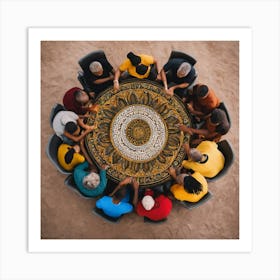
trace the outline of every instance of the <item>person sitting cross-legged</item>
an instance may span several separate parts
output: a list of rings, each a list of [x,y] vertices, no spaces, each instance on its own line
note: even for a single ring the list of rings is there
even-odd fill
[[[127,55],[127,59],[122,63],[116,71],[115,73],[114,82],[114,91],[119,90],[119,78],[126,72],[130,75],[128,76],[134,77],[139,79],[143,79],[156,80],[159,71],[157,62],[154,58],[153,56],[142,54],[137,55],[130,51]]]
[[[63,141],[65,143],[73,146],[78,143],[89,133],[95,129],[95,126],[91,126],[84,124],[83,120],[84,120],[85,116],[80,116],[75,113],[71,111],[61,111],[56,114],[56,115],[53,120],[52,126],[57,136],[61,138]]]
[[[80,146],[78,145],[71,146],[63,143],[59,146],[57,156],[59,164],[67,171],[72,171],[76,165],[77,166],[79,164],[84,162],[85,161],[85,157],[80,153]]]
[[[158,76],[158,79],[162,80],[164,87],[166,93],[172,96],[176,94],[181,98],[188,96],[187,89],[191,88],[192,84],[196,78],[196,71],[194,67],[183,59],[179,58],[173,58],[166,63]]]
[[[89,70],[86,74],[87,80],[90,81],[90,85],[93,90],[95,94],[95,97],[101,92],[105,90],[109,87],[113,85],[114,76],[115,72],[110,63],[105,59],[99,59],[97,62],[97,60],[92,62],[89,66]]]
[[[78,115],[84,115],[88,112],[93,112],[97,110],[98,106],[94,104],[93,100],[90,97],[88,93],[81,89],[76,87],[72,88],[66,92],[63,98],[63,103],[66,110],[71,111],[77,114]]]
[[[144,192],[143,196],[138,202],[136,207],[136,211],[139,216],[143,216],[148,218],[149,219],[154,221],[158,221],[166,219],[171,211],[172,207],[172,203],[171,200],[162,193],[157,192],[151,189],[146,189]]]
[[[205,123],[201,129],[198,129],[192,128],[182,124],[177,124],[178,128],[185,133],[190,133],[188,134],[192,135],[191,142],[192,145],[196,145],[203,141],[203,140],[207,140],[217,142],[219,142],[222,136],[226,134],[229,130],[230,128],[230,124],[224,111],[220,109],[216,108],[205,118]]]
[[[93,163],[86,150],[83,138],[80,143],[80,147],[84,157],[86,158],[86,161],[76,166],[73,173],[74,180],[78,190],[80,191],[80,193],[87,197],[95,197],[101,195],[104,191],[106,187],[107,183],[106,171],[108,167],[106,164],[102,165],[98,175],[98,170],[95,164]]]
[[[172,167],[169,168],[169,173],[175,181],[177,183],[172,186],[171,185],[170,191],[177,200],[184,201],[193,202],[197,202],[200,200],[207,194],[208,190],[208,185],[206,179],[198,172],[194,172],[193,174],[189,174],[183,173],[181,174],[178,172],[179,170]]]
[[[215,142],[211,141],[203,141],[195,148],[191,148],[187,142],[184,146],[187,155],[187,159],[182,162],[182,166],[186,169],[192,170],[198,172],[205,177],[210,178],[214,177],[222,170],[224,166],[225,160],[224,156],[221,151],[218,150],[218,146]]]
[[[191,92],[191,100],[186,105],[190,113],[197,117],[202,118],[206,117],[209,114],[220,105],[220,101],[213,90],[206,85],[202,84],[196,84],[190,92]]]
[[[113,192],[108,195],[106,195],[96,201],[96,207],[100,209],[108,216],[114,218],[118,218],[123,215],[132,212],[134,207],[137,204],[139,184],[135,179],[131,177],[127,177],[117,185]],[[134,190],[133,202],[130,204],[130,191],[129,186],[132,186]]]

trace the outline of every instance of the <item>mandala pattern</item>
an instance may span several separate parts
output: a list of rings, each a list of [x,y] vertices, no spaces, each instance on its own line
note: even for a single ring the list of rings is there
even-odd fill
[[[97,129],[91,133],[87,135],[86,140],[87,148],[89,153],[98,166],[105,164],[109,165],[107,172],[107,176],[114,181],[117,182],[128,176],[136,177],[141,186],[146,186],[150,187],[164,182],[170,179],[167,169],[171,166],[177,167],[185,157],[185,153],[182,144],[189,141],[189,136],[184,134],[174,124],[181,123],[191,126],[190,118],[181,101],[176,97],[167,97],[163,89],[159,84],[146,80],[134,79],[121,84],[118,92],[114,93],[113,89],[109,88],[100,95],[96,102],[99,108],[98,113],[92,114],[88,121],[89,125],[97,124]]]
[[[113,118],[110,131],[111,131],[111,137],[112,143],[116,150],[128,160],[140,162],[145,162],[150,161],[162,151],[167,139],[167,129],[164,122],[161,118],[160,115],[149,107],[144,105],[131,105],[126,107]]]

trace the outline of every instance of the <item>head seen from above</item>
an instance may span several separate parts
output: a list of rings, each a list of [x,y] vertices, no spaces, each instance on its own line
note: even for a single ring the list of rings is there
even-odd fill
[[[127,57],[130,61],[132,65],[136,67],[137,66],[141,63],[141,59],[140,56],[135,55],[133,52],[129,52],[127,55]]]
[[[92,189],[96,188],[100,183],[100,178],[99,174],[95,173],[96,172],[91,172],[91,173],[84,177],[83,181],[83,185],[87,188]]]
[[[84,91],[82,90],[78,90],[74,92],[74,96],[76,101],[82,105],[86,105],[84,104],[88,103],[89,99],[89,95]]]
[[[191,70],[191,66],[192,67],[189,63],[185,62],[183,62],[180,66],[177,71],[177,76],[178,78],[182,78],[187,76]]]
[[[198,87],[196,92],[198,97],[198,98],[202,99],[207,97],[208,93],[209,95],[209,90],[207,86],[205,85],[202,85],[198,86]]]
[[[154,206],[155,205],[155,201],[151,195],[145,195],[142,199],[142,201],[141,202],[145,210],[150,211]]]
[[[201,183],[194,178],[195,177],[190,176],[186,176],[184,179],[184,188],[186,192],[194,194],[198,194],[202,191],[202,187]]]
[[[79,135],[80,131],[80,127],[74,122],[70,122],[66,123],[65,127],[65,131],[72,135],[76,136]]]
[[[96,61],[93,61],[89,66],[90,71],[95,75],[97,76],[101,76],[103,73],[103,68],[100,62]]]
[[[200,152],[200,151],[194,148],[191,148],[189,152],[189,156],[192,161],[196,162],[200,162],[202,160],[203,156]]]

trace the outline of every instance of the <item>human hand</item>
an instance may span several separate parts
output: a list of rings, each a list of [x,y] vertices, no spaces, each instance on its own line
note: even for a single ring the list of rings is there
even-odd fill
[[[118,80],[114,80],[114,90],[115,92],[119,90],[119,81]]]
[[[88,106],[88,110],[93,113],[97,113],[99,109],[99,106],[96,104],[92,104],[89,108]]]
[[[158,73],[156,80],[162,80],[161,75],[162,74]]]
[[[139,183],[134,177],[132,180],[132,185],[135,190],[139,188]]]
[[[96,129],[97,128],[97,124],[96,124],[92,126],[88,126],[87,124],[86,130],[90,132]]]
[[[187,109],[191,111],[193,111],[193,106],[189,103],[187,103],[186,106]]]
[[[170,95],[171,96],[175,95],[174,94],[174,90],[171,88],[167,89],[165,89],[166,94]]]
[[[101,169],[106,170],[109,168],[109,165],[103,164],[101,167]]]
[[[168,172],[172,177],[176,177],[176,169],[174,167],[170,167],[168,170]]]
[[[95,97],[95,93],[93,92],[89,92],[89,96],[94,99]]]
[[[132,183],[132,179],[134,178],[131,177],[127,177],[119,184],[123,185],[127,185],[131,183]]]

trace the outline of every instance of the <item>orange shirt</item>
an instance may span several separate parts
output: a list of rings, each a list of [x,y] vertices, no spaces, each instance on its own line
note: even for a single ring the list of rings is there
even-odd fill
[[[208,92],[206,96],[204,98],[200,98],[196,96],[194,99],[193,105],[195,110],[199,111],[205,114],[207,114],[209,113],[220,105],[220,101],[217,97],[212,89],[208,88]]]

